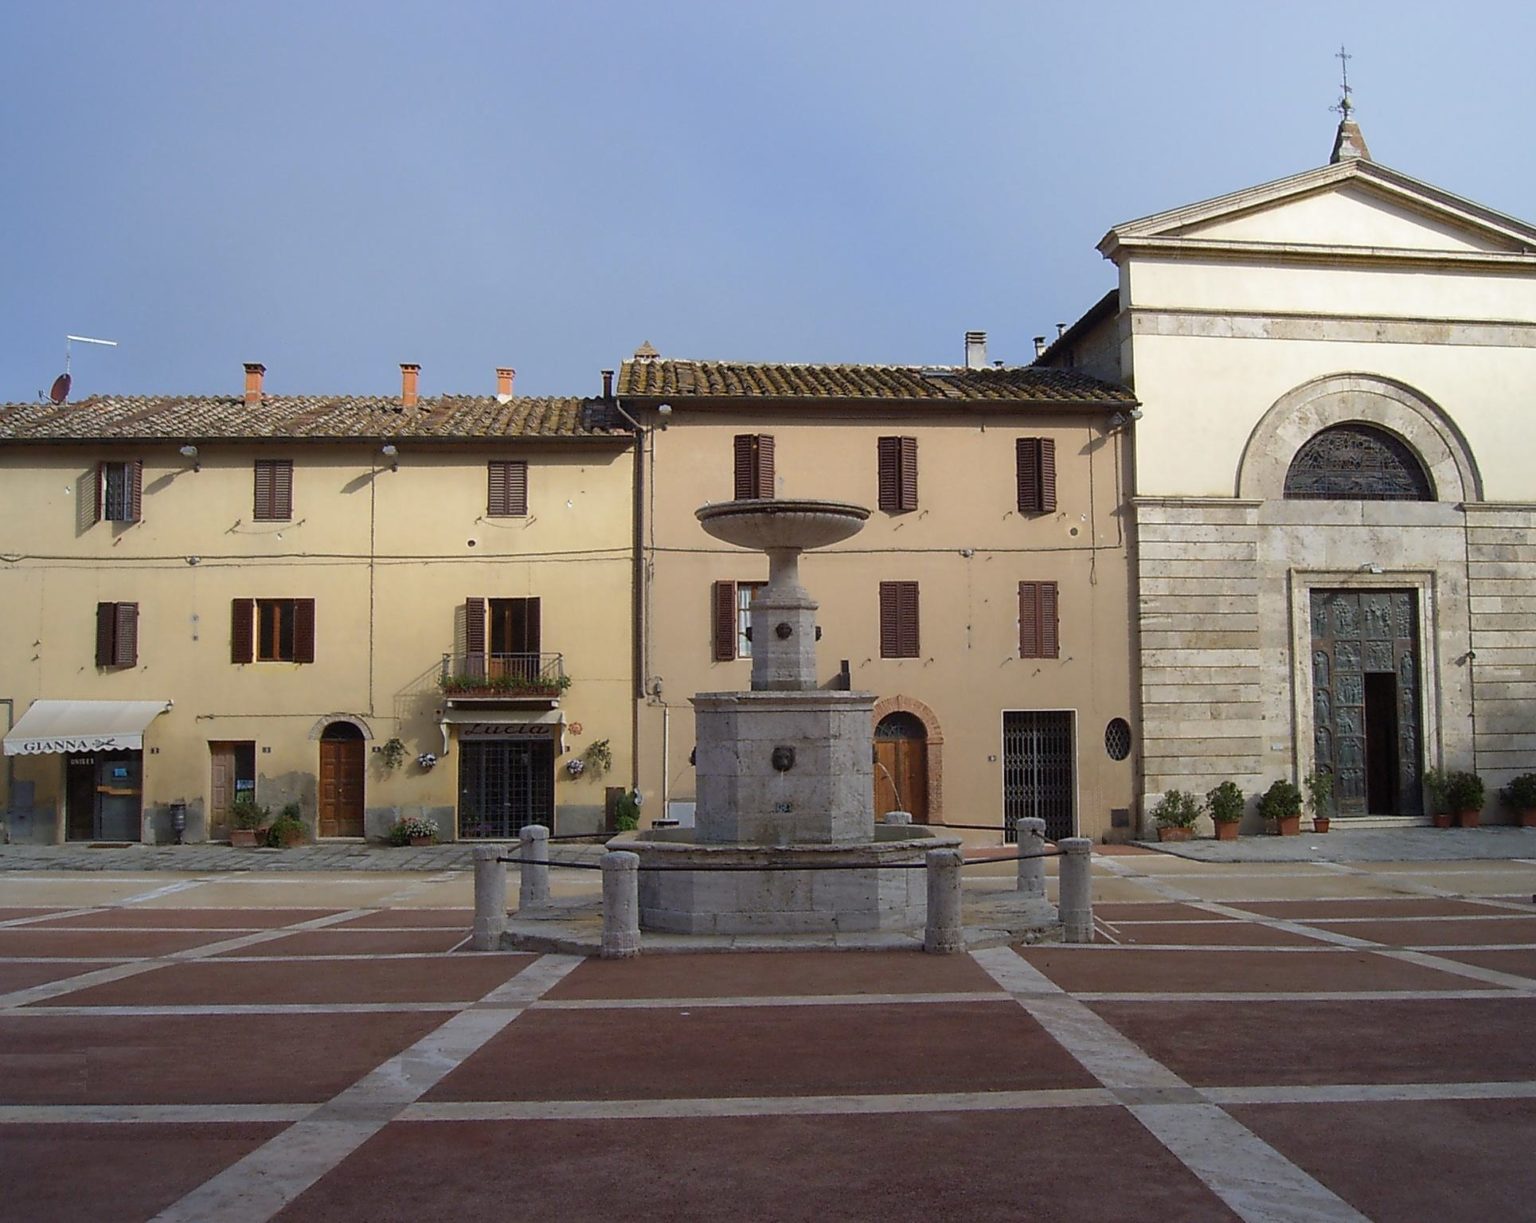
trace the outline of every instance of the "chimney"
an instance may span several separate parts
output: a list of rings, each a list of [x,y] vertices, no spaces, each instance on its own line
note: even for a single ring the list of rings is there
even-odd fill
[[[987,334],[983,331],[967,331],[965,335],[965,367],[969,370],[983,369],[987,367]]]
[[[496,367],[497,385],[496,398],[499,403],[507,403],[514,397],[513,386],[516,369],[509,367]]]
[[[1042,335],[1033,337],[1035,355],[1037,359],[1043,356],[1047,348],[1046,337]]]
[[[601,370],[602,380],[602,397],[604,401],[610,401],[613,397],[613,384],[614,370]]]
[[[265,370],[265,365],[258,363],[244,363],[245,377],[244,402],[247,407],[257,406],[261,403],[263,396],[263,381]]]
[[[420,370],[420,364],[401,363],[400,367],[402,378],[402,408],[408,408],[416,406],[418,399],[418,381]]]

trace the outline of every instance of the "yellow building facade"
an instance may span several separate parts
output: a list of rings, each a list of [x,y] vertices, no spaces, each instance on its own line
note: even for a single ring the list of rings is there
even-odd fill
[[[227,836],[231,803],[249,797],[273,812],[296,802],[312,837],[382,837],[401,815],[435,820],[441,839],[509,836],[535,820],[569,833],[602,827],[611,784],[627,784],[631,769],[632,435],[601,401],[512,397],[508,370],[499,396],[417,397],[414,367],[404,367],[401,397],[370,399],[266,395],[261,366],[249,366],[244,396],[134,399],[0,406],[0,582],[9,630],[0,640],[0,716],[7,716],[5,809],[13,841],[167,841],[181,819],[189,842]]]

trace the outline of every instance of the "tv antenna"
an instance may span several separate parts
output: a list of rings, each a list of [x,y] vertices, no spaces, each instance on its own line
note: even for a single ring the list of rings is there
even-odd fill
[[[47,395],[51,403],[60,404],[66,400],[72,383],[71,367],[72,353],[71,344],[77,342],[106,346],[119,346],[117,341],[74,335],[66,335],[66,356],[64,372],[55,379]]]

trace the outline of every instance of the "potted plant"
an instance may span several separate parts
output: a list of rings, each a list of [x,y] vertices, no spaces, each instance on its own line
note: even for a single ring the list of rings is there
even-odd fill
[[[1449,772],[1436,768],[1430,768],[1425,771],[1423,776],[1424,784],[1431,801],[1433,825],[1437,828],[1448,828],[1452,826],[1453,814],[1448,802],[1449,781],[1451,776]]]
[[[614,828],[619,831],[632,831],[638,827],[641,806],[643,801],[638,791],[628,790],[618,796],[614,803]]]
[[[307,839],[307,829],[302,821],[300,804],[293,802],[284,806],[279,815],[267,830],[265,842],[268,847],[279,848],[290,848],[304,843]]]
[[[1244,810],[1245,800],[1241,790],[1233,781],[1227,779],[1206,793],[1206,808],[1214,823],[1217,840],[1237,840],[1239,832],[1239,824]]]
[[[1448,775],[1446,794],[1446,803],[1449,810],[1455,813],[1459,827],[1470,828],[1479,826],[1481,810],[1485,801],[1485,790],[1483,781],[1475,772],[1455,771]]]
[[[1286,779],[1277,779],[1260,798],[1258,806],[1260,815],[1275,824],[1278,835],[1287,836],[1299,835],[1299,823],[1303,805],[1302,793],[1296,785]]]
[[[425,846],[435,843],[439,830],[437,823],[433,820],[420,816],[402,816],[396,820],[389,830],[388,840],[391,845],[400,846]]]
[[[392,771],[398,769],[403,762],[406,755],[406,749],[400,737],[392,737],[377,748],[383,768]]]
[[[1174,789],[1166,792],[1152,808],[1151,815],[1157,825],[1159,841],[1184,841],[1190,839],[1195,821],[1199,814],[1200,809],[1198,801],[1193,794]]]
[[[250,798],[238,798],[231,805],[229,811],[231,827],[230,832],[230,846],[253,848],[258,844],[258,830],[264,828],[270,817],[269,808],[260,805]]]
[[[1333,801],[1333,774],[1319,769],[1314,769],[1304,780],[1307,807],[1312,816],[1314,832],[1325,833],[1329,831]]]
[[[1501,791],[1501,797],[1506,804],[1518,813],[1520,826],[1527,828],[1536,828],[1536,773],[1526,773],[1513,778]]]

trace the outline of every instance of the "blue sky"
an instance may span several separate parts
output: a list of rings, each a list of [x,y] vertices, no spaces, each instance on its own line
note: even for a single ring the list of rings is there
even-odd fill
[[[1094,246],[1110,224],[1323,164],[1332,144],[1340,42],[1348,44],[1359,120],[1378,161],[1509,213],[1536,220],[1536,170],[1527,139],[1536,98],[1528,57],[1535,20],[1528,5],[1397,3],[1023,3],[935,2],[567,3],[201,3],[14,0],[0,11],[0,152],[10,180],[0,207],[0,401],[33,399],[62,367],[67,332],[119,340],[119,349],[74,348],[75,394],[239,393],[242,361],[264,361],[269,391],[298,394],[397,393],[399,361],[421,362],[423,392],[492,392],[496,364],[516,366],[519,394],[586,394],[644,339],[669,356],[746,360],[953,363],[967,329],[989,331],[992,357],[1027,362],[1033,337],[1074,318],[1114,283]]]

